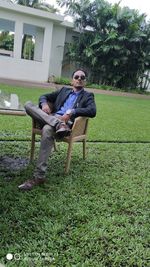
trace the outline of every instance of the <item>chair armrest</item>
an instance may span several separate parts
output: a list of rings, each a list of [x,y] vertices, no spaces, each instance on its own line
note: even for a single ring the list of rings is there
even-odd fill
[[[72,128],[70,137],[76,137],[84,135],[86,135],[87,131],[88,124],[89,118],[87,117],[83,117],[79,116],[81,117],[77,117],[75,120]],[[42,128],[42,127],[36,120],[32,118],[32,131],[34,131],[35,133],[35,131],[40,133],[40,132]]]

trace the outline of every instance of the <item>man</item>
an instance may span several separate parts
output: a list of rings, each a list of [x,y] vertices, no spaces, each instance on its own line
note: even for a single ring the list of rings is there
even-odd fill
[[[41,142],[38,161],[36,167],[34,174],[33,179],[28,180],[19,186],[19,189],[24,190],[31,190],[34,186],[42,184],[46,182],[45,173],[46,175],[47,164],[48,158],[52,150],[54,143],[54,138],[61,138],[70,134],[73,123],[76,117],[81,116],[92,117],[96,117],[96,107],[93,93],[90,93],[84,90],[86,79],[86,72],[78,68],[72,75],[72,83],[73,89],[65,87],[50,94],[46,94],[40,97],[39,102],[39,108],[32,104],[32,102],[27,102],[25,106],[26,112],[33,118],[37,120],[42,127],[42,133]],[[53,104],[53,108],[50,107],[49,103]]]

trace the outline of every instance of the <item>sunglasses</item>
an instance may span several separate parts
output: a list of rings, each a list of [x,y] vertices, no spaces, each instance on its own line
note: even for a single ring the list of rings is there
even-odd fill
[[[78,80],[79,78],[84,81],[86,79],[85,75],[80,75],[82,76],[76,75],[73,77],[75,80]]]

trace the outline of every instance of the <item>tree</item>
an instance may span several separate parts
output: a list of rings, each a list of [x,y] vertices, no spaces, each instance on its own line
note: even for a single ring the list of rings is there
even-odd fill
[[[13,51],[14,43],[14,34],[10,34],[9,31],[2,31],[0,34],[0,49],[8,50],[9,51]]]
[[[12,3],[13,1],[13,3],[21,5],[30,7],[46,11],[53,13],[56,13],[58,11],[57,8],[54,7],[54,6],[47,3],[41,0],[11,0]]]
[[[91,80],[94,82],[127,88],[134,88],[142,85],[142,83],[139,84],[139,78],[144,76],[145,70],[150,69],[150,53],[149,55],[150,47],[149,28],[150,24],[146,23],[144,14],[140,15],[138,11],[129,9],[128,7],[122,8],[118,4],[112,5],[106,1],[102,0],[96,0],[92,2],[87,0],[69,1],[65,0],[61,1],[57,1],[62,6],[66,6],[68,11],[75,19],[75,25],[78,26],[80,33],[79,38],[74,38],[74,43],[68,45],[68,55],[69,59],[89,69],[91,74]]]

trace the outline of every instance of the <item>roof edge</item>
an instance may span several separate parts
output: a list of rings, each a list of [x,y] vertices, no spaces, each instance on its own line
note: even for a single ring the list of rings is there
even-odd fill
[[[48,12],[49,11],[45,11],[29,7],[24,6],[17,4],[12,3],[5,0],[0,0],[0,9],[9,10],[16,12],[25,14],[39,17],[47,19],[56,21],[62,23],[64,20],[64,16]]]

